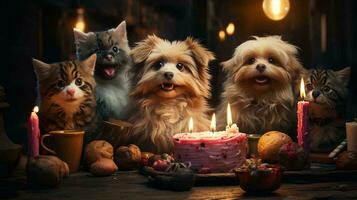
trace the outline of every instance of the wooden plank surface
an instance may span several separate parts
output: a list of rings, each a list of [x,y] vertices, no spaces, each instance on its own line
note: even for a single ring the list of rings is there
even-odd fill
[[[310,161],[313,162],[322,163],[331,164],[336,162],[333,159],[329,158],[329,153],[310,153]]]
[[[283,182],[288,183],[299,183],[303,182],[314,183],[337,181],[352,181],[357,180],[357,170],[335,170],[335,167],[329,168],[316,168],[314,167],[309,170],[293,171],[284,171],[283,176]],[[214,185],[232,185],[239,184],[239,180],[237,180],[235,173],[210,173],[206,174],[196,174],[196,179],[195,186]],[[156,174],[165,173],[156,171],[149,167],[144,167],[140,172],[144,175],[151,175],[152,173]]]
[[[15,177],[0,180],[0,199],[4,199],[6,195],[10,199],[16,199],[57,200],[61,199],[78,200],[107,200],[112,199],[116,200],[127,199],[167,199],[169,200],[182,199],[269,199],[356,199],[357,197],[357,181],[328,182],[320,183],[308,183],[300,184],[284,183],[281,188],[271,195],[248,195],[243,192],[238,185],[224,186],[210,186],[194,187],[191,191],[183,192],[176,192],[156,189],[151,187],[148,183],[146,178],[136,172],[119,172],[112,176],[106,177],[93,177],[83,171],[72,175],[64,180],[58,188],[43,190],[35,189],[31,189],[26,186],[26,181],[24,176],[19,175]]]

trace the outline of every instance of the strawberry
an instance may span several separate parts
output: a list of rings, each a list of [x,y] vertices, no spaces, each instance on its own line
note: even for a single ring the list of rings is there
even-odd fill
[[[159,159],[160,160],[156,160],[153,165],[154,170],[161,171],[165,171],[168,167],[169,164],[168,161]]]

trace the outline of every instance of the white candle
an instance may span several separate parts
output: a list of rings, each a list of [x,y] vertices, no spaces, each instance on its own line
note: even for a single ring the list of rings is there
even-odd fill
[[[189,132],[192,133],[193,131],[193,119],[194,118],[190,117],[189,122]]]
[[[215,113],[213,113],[211,121],[210,128],[210,129],[213,134],[216,130],[216,120]]]
[[[232,124],[232,117],[230,103],[228,103],[227,108],[227,127],[230,127]]]

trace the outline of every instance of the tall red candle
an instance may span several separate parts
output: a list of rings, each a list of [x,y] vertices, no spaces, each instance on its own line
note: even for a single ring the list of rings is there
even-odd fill
[[[35,106],[29,118],[28,123],[28,156],[30,157],[34,157],[39,155],[39,144],[40,136],[39,119],[37,113],[39,110],[40,109],[36,106]]]
[[[302,100],[298,102],[297,111],[298,119],[297,136],[298,140],[298,144],[302,146],[305,150],[309,151],[310,147],[309,128],[308,119],[309,119],[308,115],[310,102],[304,101],[305,96],[305,88],[303,79],[301,79],[300,90],[300,95],[302,99]]]

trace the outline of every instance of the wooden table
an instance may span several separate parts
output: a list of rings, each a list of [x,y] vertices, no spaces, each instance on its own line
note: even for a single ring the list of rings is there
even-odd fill
[[[194,187],[191,191],[183,192],[176,192],[156,189],[149,186],[146,178],[134,171],[130,172],[119,172],[114,175],[107,177],[93,177],[87,173],[83,172],[73,174],[69,177],[63,180],[61,184],[57,188],[51,189],[33,189],[27,188],[24,173],[17,173],[17,175],[10,178],[0,179],[0,200],[6,197],[10,199],[58,200],[60,199],[87,200],[106,200],[112,199],[116,200],[127,199],[133,199],[137,200],[144,199],[166,199],[170,200],[179,199],[290,199],[339,199],[344,200],[353,199],[357,199],[357,180],[353,181],[348,181],[312,183],[284,183],[281,188],[274,193],[270,195],[259,196],[255,195],[247,195],[242,191],[238,185],[222,186],[206,186]]]

